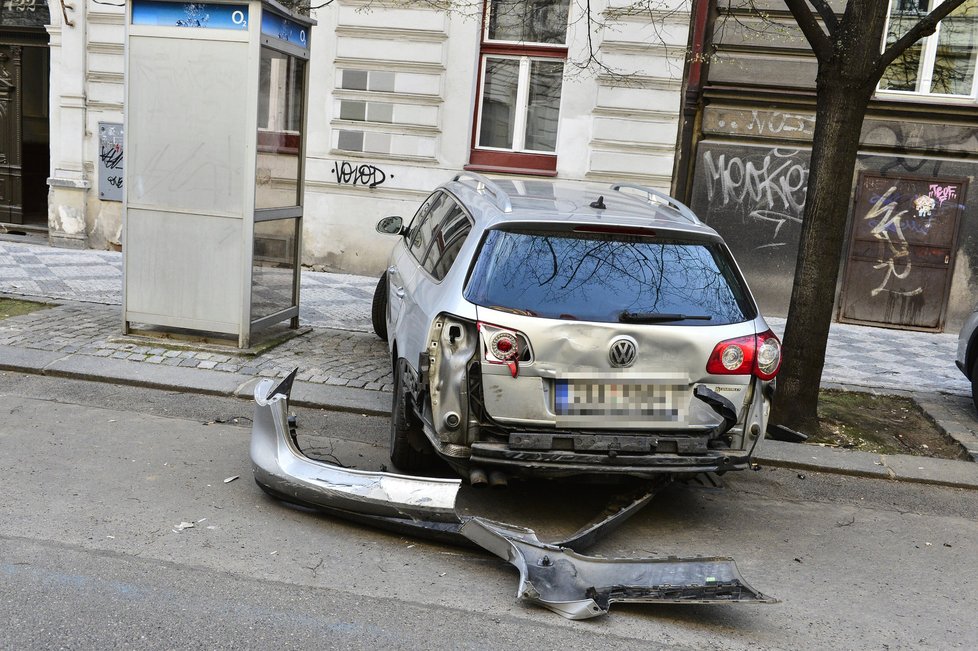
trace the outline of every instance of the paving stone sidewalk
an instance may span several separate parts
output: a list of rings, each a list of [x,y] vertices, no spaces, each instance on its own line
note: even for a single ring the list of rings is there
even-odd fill
[[[301,380],[316,383],[389,391],[391,382],[386,347],[370,330],[370,304],[377,278],[302,270],[301,278],[300,322],[312,330],[258,356],[241,355],[236,349],[199,351],[155,341],[144,342],[121,336],[122,254],[104,251],[74,251],[0,240],[0,294],[48,299],[61,304],[56,307],[0,322],[0,345],[172,366],[191,367],[266,377],[280,377],[299,366]],[[880,391],[901,391],[970,396],[970,384],[954,366],[957,335],[911,332],[834,323],[831,328],[822,382]],[[785,319],[769,318],[772,328],[782,335]]]

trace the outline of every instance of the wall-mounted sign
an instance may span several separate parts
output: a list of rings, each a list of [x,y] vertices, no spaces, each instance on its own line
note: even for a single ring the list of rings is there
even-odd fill
[[[262,15],[262,34],[297,46],[303,48],[309,48],[308,37],[308,33],[309,27],[298,23],[268,11],[264,11]]]
[[[162,2],[147,0],[134,0],[132,8],[132,25],[140,25],[185,27],[213,29],[247,30],[249,13],[247,5],[198,3]]]
[[[110,201],[123,201],[124,160],[123,139],[123,125],[119,123],[113,123],[99,122],[99,131],[98,187],[100,199]]]

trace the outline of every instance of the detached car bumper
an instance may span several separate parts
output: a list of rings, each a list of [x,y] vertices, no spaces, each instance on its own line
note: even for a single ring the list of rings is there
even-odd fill
[[[428,478],[349,469],[307,458],[296,444],[294,426],[288,415],[288,397],[294,374],[276,388],[271,380],[262,380],[255,389],[256,406],[252,432],[251,451],[255,480],[262,489],[281,500],[352,520],[403,533],[411,533],[454,543],[476,545],[511,563],[521,573],[517,597],[540,605],[573,620],[605,615],[613,602],[691,603],[777,602],[748,585],[731,558],[606,559],[581,555],[575,551],[592,544],[598,537],[616,527],[650,501],[661,483],[628,498],[565,540],[552,543],[541,542],[532,530],[476,517],[459,515],[454,503],[461,484],[459,480]]]

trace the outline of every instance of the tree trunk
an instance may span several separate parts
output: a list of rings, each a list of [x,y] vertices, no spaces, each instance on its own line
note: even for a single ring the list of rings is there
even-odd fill
[[[772,421],[797,431],[811,433],[817,426],[818,394],[846,231],[850,193],[861,128],[872,91],[845,80],[844,63],[820,65],[815,128],[809,179],[799,252],[785,334],[783,366],[779,374]]]

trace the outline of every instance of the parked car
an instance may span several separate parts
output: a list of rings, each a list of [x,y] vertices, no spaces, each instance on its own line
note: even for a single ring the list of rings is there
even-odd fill
[[[973,403],[978,410],[978,307],[966,319],[959,334],[955,364],[971,382]]]
[[[405,472],[424,472],[440,458],[473,483],[504,482],[507,476],[621,475],[646,478],[663,473],[723,472],[747,467],[756,445],[763,439],[781,353],[780,342],[763,319],[724,240],[681,203],[654,189],[621,183],[606,187],[538,180],[495,181],[466,172],[432,192],[407,226],[401,217],[382,218],[376,230],[398,237],[373,301],[375,332],[388,341],[394,380],[390,449],[392,463]]]

